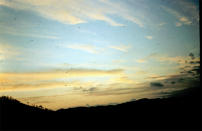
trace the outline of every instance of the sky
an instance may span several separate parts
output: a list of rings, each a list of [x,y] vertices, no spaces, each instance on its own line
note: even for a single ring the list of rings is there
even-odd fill
[[[11,96],[19,100],[24,103],[32,105],[41,105],[44,107],[55,110],[62,108],[68,108],[80,106],[90,106],[116,104],[137,99],[148,98],[166,97],[176,91],[197,86],[200,81],[200,48],[199,25],[199,0],[175,0],[177,1],[166,0],[72,0],[0,0],[0,96]]]

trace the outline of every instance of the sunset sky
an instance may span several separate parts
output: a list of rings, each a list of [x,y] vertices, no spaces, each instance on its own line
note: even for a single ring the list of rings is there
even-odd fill
[[[147,97],[148,98],[165,97],[174,91],[195,86],[199,83],[200,54],[199,25],[199,0],[0,0],[0,96],[6,95],[11,96],[25,103],[40,105],[55,110],[61,108],[66,108],[80,106],[88,106],[119,103]]]

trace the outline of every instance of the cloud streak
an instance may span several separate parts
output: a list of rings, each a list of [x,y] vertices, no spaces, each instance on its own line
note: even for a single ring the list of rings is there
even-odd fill
[[[109,15],[114,15],[119,16],[124,19],[128,20],[136,24],[141,27],[143,27],[144,26],[142,22],[136,17],[132,15],[127,7],[122,8],[123,3],[115,3],[113,2],[100,0],[96,1],[91,1],[85,0],[87,1],[77,0],[78,1],[70,0],[61,0],[58,4],[58,0],[42,0],[44,1],[36,0],[15,0],[11,2],[9,1],[4,0],[2,1],[1,1],[0,5],[7,6],[11,8],[15,8],[23,10],[30,10],[36,12],[42,16],[50,19],[58,21],[65,24],[73,24],[71,25],[77,24],[84,23],[88,22],[92,20],[100,20],[106,22],[111,25],[114,26],[124,26],[124,24],[118,22],[111,18]],[[54,6],[52,5],[57,5],[58,6]]]
[[[22,28],[21,30],[6,26],[2,25],[0,25],[0,29],[5,31],[1,32],[0,33],[1,34],[6,34],[15,36],[30,37],[37,38],[50,39],[54,39],[52,40],[56,39],[60,39],[60,37],[55,35],[43,34],[36,32],[25,32]]]
[[[87,84],[89,84],[91,84],[87,86],[91,86],[94,85],[90,82],[88,82],[85,84],[83,84],[79,82],[58,82],[58,79],[64,78],[68,79],[73,78],[78,78],[97,77],[101,77],[112,76],[121,75],[123,74],[123,70],[121,69],[107,70],[87,69],[71,69],[67,70],[60,70],[54,71],[56,70],[44,72],[39,72],[19,73],[1,73],[0,76],[0,81],[1,85],[0,90],[2,91],[6,91],[10,90],[11,91],[16,89],[25,90],[43,88],[60,87],[65,85],[68,86],[83,86]]]
[[[20,73],[1,73],[0,75],[2,78],[15,79],[17,80],[18,78],[20,79],[25,78],[29,78],[30,80],[34,79],[36,80],[40,79],[44,80],[51,79],[61,78],[70,77],[81,77],[98,76],[96,77],[103,76],[109,76],[113,75],[122,74],[124,70],[122,69],[105,70],[89,69],[67,69],[65,70],[56,70],[40,72],[36,72]]]
[[[20,54],[20,51],[17,50],[16,47],[13,46],[6,43],[0,43],[0,60],[5,60],[16,56]]]
[[[164,6],[161,6],[163,10],[172,15],[179,21],[176,22],[176,26],[179,27],[183,25],[191,25],[195,24],[199,22],[199,11],[196,6],[192,3],[187,1],[181,0],[179,1],[172,1],[171,4],[176,5],[177,5],[178,8],[172,8]]]
[[[145,36],[145,38],[149,40],[153,39],[153,37],[151,36]]]
[[[88,44],[72,44],[70,45],[65,45],[64,47],[73,49],[78,50],[84,51],[89,53],[96,54],[100,52],[101,48],[99,48],[95,46]]]
[[[147,62],[147,61],[152,59],[153,60],[160,61],[158,62],[163,62],[176,63],[181,65],[182,64],[190,63],[190,61],[194,61],[195,62],[200,61],[200,57],[197,57],[193,60],[191,56],[176,56],[174,57],[162,55],[154,53],[152,54],[151,54],[148,56],[144,58],[139,60],[139,61],[143,62]]]
[[[147,61],[143,59],[139,59],[135,61],[138,63],[146,63]]]
[[[114,49],[115,49],[115,50],[123,52],[128,52],[128,51],[130,48],[130,46],[126,45],[112,45],[108,47]]]
[[[151,87],[163,87],[164,85],[162,83],[158,82],[152,82],[150,83]]]

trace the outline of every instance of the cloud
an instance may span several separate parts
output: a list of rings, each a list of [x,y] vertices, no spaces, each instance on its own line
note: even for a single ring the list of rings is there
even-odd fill
[[[54,81],[44,82],[37,81],[39,82],[21,82],[20,80],[17,82],[11,82],[13,83],[6,82],[8,83],[2,82],[0,89],[0,92],[8,92],[12,91],[10,92],[17,91],[24,91],[35,90],[44,89],[59,88],[64,88],[67,83],[68,82],[58,82]]]
[[[125,16],[126,19],[135,23],[138,25],[140,26],[138,27],[144,27],[144,26],[143,22],[136,18],[128,15]]]
[[[55,70],[40,72],[33,72],[15,73],[16,72],[10,73],[1,73],[0,76],[1,80],[0,81],[2,82],[1,84],[15,83],[22,82],[30,82],[41,81],[54,80],[62,78],[72,78],[77,77],[75,78],[84,77],[96,77],[111,76],[122,75],[124,70],[120,69],[106,70],[88,69],[67,69],[65,70]]]
[[[135,91],[137,93],[138,91],[138,93],[143,90],[140,88],[131,88],[133,87],[129,88],[125,87],[126,88],[119,88],[121,87],[117,88],[118,87],[114,88],[107,88],[100,90],[94,91],[96,92],[90,92],[92,93],[88,95],[99,96],[106,96],[111,95],[109,96],[114,95],[122,95],[133,94]]]
[[[0,25],[0,29],[4,31],[2,32],[0,32],[0,34],[7,34],[16,36],[31,37],[36,38],[51,39],[60,39],[60,37],[55,35],[52,35],[42,34],[38,32],[29,32],[31,31],[27,32],[23,32],[26,30],[20,29],[22,30],[18,29],[17,29],[10,27],[2,25]]]
[[[144,63],[148,62],[144,59],[138,59],[140,60],[136,60],[136,62],[140,63]]]
[[[178,21],[177,23],[176,21],[176,26],[178,27],[184,25],[198,24],[199,20],[199,11],[195,5],[193,3],[182,0],[178,1],[172,1],[171,4],[172,4],[178,7],[179,8],[172,8],[164,6],[161,6],[164,10],[175,17]]]
[[[96,54],[100,52],[101,48],[99,48],[95,46],[88,44],[73,44],[69,45],[64,45],[64,47],[78,50],[81,50],[89,53]]]
[[[183,88],[183,86],[186,87],[191,87],[196,84],[198,83],[199,83],[200,79],[199,80],[200,76],[200,66],[198,65],[195,66],[187,68],[189,69],[184,69],[184,72],[177,72],[173,74],[167,75],[157,75],[153,74],[149,76],[148,76],[147,80],[156,81],[158,80],[159,82],[163,82],[167,84],[171,84],[171,87],[174,83],[178,87],[180,83]],[[164,85],[167,86],[169,85]],[[194,82],[195,84],[193,84]]]
[[[183,0],[179,0],[181,1],[175,1],[174,4],[175,4],[179,7],[184,7],[182,8],[178,8],[176,9],[181,10],[181,13],[187,17],[183,20],[182,18],[182,21],[188,22],[187,25],[188,24],[190,23],[188,21],[190,20],[192,23],[198,23],[199,21],[199,10],[195,4],[191,2]],[[185,20],[187,19],[188,17],[188,20]]]
[[[162,26],[163,26],[167,24],[168,23],[162,22],[161,23],[157,25]]]
[[[121,17],[136,24],[140,27],[144,27],[144,26],[143,22],[138,18],[140,17],[134,16],[134,12],[133,15],[130,10],[130,7],[129,7],[122,2],[112,2],[109,0],[99,0],[103,3],[108,6],[108,12],[109,10],[112,14],[116,14],[116,15]]]
[[[118,23],[114,21],[108,17],[100,13],[101,14],[88,14],[88,17],[93,18],[91,19],[101,20],[106,22],[113,26],[125,26],[122,24]]]
[[[122,69],[105,70],[89,69],[69,69],[71,70],[67,70],[66,73],[70,76],[80,76],[78,75],[83,76],[108,76],[122,74],[124,70]]]
[[[174,85],[178,87],[180,86],[183,87],[192,87],[195,80],[196,85],[200,79],[200,59],[199,57],[195,57],[193,53],[190,53],[189,56],[179,57],[180,56],[174,57],[168,57],[156,55],[152,55],[150,56],[158,61],[163,62],[163,61],[168,62],[175,63],[178,65],[174,68],[177,70],[175,73],[168,75],[162,75],[152,74],[146,78],[146,80],[153,81],[157,81],[164,82],[168,84],[170,83],[172,86]],[[167,86],[169,85],[164,85]],[[182,85],[179,85],[180,84]]]
[[[184,65],[190,63],[191,61],[194,62],[200,61],[200,59],[201,58],[197,57],[193,60],[192,61],[193,56],[191,56],[190,55],[192,55],[191,53],[188,55],[190,56],[174,56],[173,57],[160,54],[154,53],[153,53],[149,55],[144,58],[137,60],[136,61],[136,62],[143,63],[147,62],[149,60],[154,60],[160,62],[164,62],[175,63],[179,65]]]
[[[173,81],[172,80],[171,84],[175,84],[177,82]]]
[[[139,75],[146,75],[148,73],[146,72],[141,70],[139,71],[138,71],[134,74]]]
[[[110,84],[116,84],[114,83],[119,84],[117,83],[122,84],[136,84],[136,81],[132,79],[131,79],[127,76],[121,76],[117,78],[111,78],[109,81]]]
[[[166,79],[170,77],[170,75],[161,75],[151,74],[150,77],[149,75],[147,79],[150,80],[162,80]]]
[[[10,35],[20,36],[27,37],[41,38],[48,39],[61,39],[57,36],[49,35],[41,35],[33,33],[28,33],[30,34],[21,32],[17,32],[13,31],[15,32],[6,31],[4,32],[2,32]]]
[[[200,76],[200,57],[195,57],[193,53],[190,53],[188,57],[191,59],[187,60],[185,64],[182,64],[179,66],[181,71],[180,73],[184,75],[192,77],[198,79]]]
[[[181,64],[185,63],[185,61],[186,57],[179,56],[173,57],[168,57],[164,56],[166,57],[162,56],[157,56],[159,57],[152,57],[156,60],[160,61],[164,62],[163,61],[167,62],[180,63],[178,64],[183,63]]]
[[[150,87],[163,87],[164,85],[162,83],[158,82],[153,82],[149,84],[152,86]]]
[[[178,27],[182,26],[182,23],[178,22],[176,22],[176,27]]]
[[[193,53],[190,53],[189,55],[193,61],[195,58]]]
[[[179,21],[187,25],[190,25],[192,22],[186,17],[181,17],[180,16]]]
[[[92,87],[88,89],[82,89],[83,92],[86,92],[91,93],[98,90],[98,88],[96,87]]]
[[[89,69],[68,69],[64,70],[55,70],[40,72],[34,72],[16,73],[1,73],[0,76],[3,78],[7,78],[13,80],[11,79],[19,80],[17,79],[22,80],[24,79],[29,80],[43,80],[54,79],[61,78],[78,77],[90,77],[95,76],[93,77],[111,76],[121,74],[122,74],[124,70],[122,69],[105,70]]]
[[[180,64],[184,64],[191,60],[190,56],[174,56],[174,57],[162,55],[154,53],[144,58],[143,60],[153,59],[157,61],[163,62],[167,62]],[[197,60],[200,58],[195,59]]]
[[[174,9],[169,8],[164,6],[161,7],[167,12],[171,14],[178,19],[179,22],[176,23],[179,23],[175,25],[177,26],[178,25],[179,27],[180,24],[184,24],[188,25],[192,23],[188,18],[184,16]]]
[[[160,62],[165,62],[174,63],[178,65],[175,68],[179,70],[179,74],[180,72],[182,73],[187,76],[187,75],[191,75],[192,77],[195,76],[197,77],[198,75],[198,73],[197,73],[200,69],[200,57],[195,57],[193,53],[189,53],[189,55],[187,56],[178,56],[172,57],[155,54],[152,54],[144,59],[147,59],[145,60],[149,59],[153,59]]]
[[[128,52],[128,51],[130,48],[130,46],[128,45],[111,45],[108,47],[122,52]]]
[[[151,36],[145,36],[145,38],[150,40],[154,38]]]
[[[67,78],[65,79],[70,80],[70,78],[81,78],[94,77],[98,77],[115,76],[124,74],[122,69],[106,70],[86,69],[70,69],[68,70],[63,70],[55,71],[55,70],[47,72],[39,72],[19,73],[1,73],[0,76],[0,81],[1,85],[0,90],[2,92],[8,91],[23,90],[32,90],[49,88],[68,87],[81,87],[79,86],[86,87],[91,87],[96,85],[96,83],[95,82],[91,82],[69,81],[57,81],[62,78]]]
[[[65,24],[76,24],[85,23],[92,19],[93,20],[101,20],[106,22],[113,26],[123,26],[123,24],[118,23],[113,20],[107,16],[108,12],[104,11],[103,11],[105,7],[97,2],[77,0],[78,1],[70,0],[63,0],[58,3],[58,1],[56,0],[46,0],[42,1],[38,0],[15,0],[11,2],[4,0],[0,4],[6,6],[13,8],[15,8],[25,10],[30,10],[36,12],[40,15],[44,17],[58,21]],[[53,5],[58,5],[56,6],[51,6]],[[93,5],[96,4],[97,6]]]
[[[12,58],[19,55],[20,54],[20,50],[19,52],[16,47],[13,46],[6,43],[0,43],[0,60],[5,60],[11,58]]]
[[[84,0],[86,1],[80,0],[75,1],[73,0],[62,0],[59,2],[56,0],[42,0],[44,1],[36,0],[13,0],[12,2],[4,0],[2,0],[0,4],[0,5],[7,6],[11,8],[15,8],[23,10],[30,10],[36,12],[40,15],[47,18],[58,21],[65,24],[77,24],[84,23],[88,22],[92,20],[100,20],[106,22],[111,25],[114,26],[124,26],[124,24],[118,22],[109,16],[111,15],[115,15],[127,20],[128,20],[136,24],[141,27],[143,27],[144,26],[141,20],[136,17],[131,13],[129,8],[122,2],[118,3],[119,2],[115,2],[100,0],[94,1]],[[58,6],[53,6],[53,5],[57,5]]]
[[[77,24],[86,23],[97,20],[106,22],[112,26],[126,26],[112,16],[118,17],[131,22],[141,27],[145,27],[146,23],[151,25],[152,21],[151,17],[156,18],[150,10],[157,7],[147,1],[129,1],[127,2],[123,1],[101,0],[93,0],[95,1],[87,0],[62,0],[59,2],[56,0],[42,0],[44,1],[36,0],[14,0],[10,1],[6,0],[1,0],[0,5],[7,6],[13,8],[27,11],[28,10],[37,13],[41,16],[50,19],[55,20],[64,24],[73,24],[71,25]],[[167,6],[161,6],[165,11],[171,14],[178,19],[178,22],[182,22],[184,26],[185,25],[189,25],[197,22],[194,21],[199,21],[199,12],[196,6],[190,2],[185,1],[181,0],[176,2],[175,1],[169,2],[175,5],[179,8],[170,8],[166,5]],[[160,26],[165,25],[162,23],[160,23]],[[52,6],[56,4],[58,6]],[[134,10],[135,7],[135,12]]]
[[[123,59],[117,59],[119,60],[115,60],[111,61],[115,64],[119,64],[124,63],[127,61]]]

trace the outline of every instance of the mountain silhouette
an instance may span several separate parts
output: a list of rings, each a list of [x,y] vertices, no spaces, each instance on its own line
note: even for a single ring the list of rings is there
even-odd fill
[[[185,130],[201,130],[201,91],[200,86],[196,88],[191,88],[173,93],[173,95],[167,98],[146,99],[148,98],[138,100],[115,105],[102,106],[86,107],[80,107],[64,109],[60,109],[56,111],[54,111],[37,106],[30,106],[22,103],[10,97],[4,96],[0,97],[1,117],[1,129],[125,129],[141,129],[145,130],[149,129],[162,130],[166,129]]]

